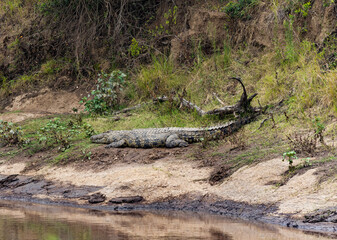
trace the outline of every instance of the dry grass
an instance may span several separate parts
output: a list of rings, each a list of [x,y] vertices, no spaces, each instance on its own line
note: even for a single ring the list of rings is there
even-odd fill
[[[179,68],[174,68],[165,60],[165,64],[171,66],[170,71],[164,71],[164,64],[160,65],[160,62],[156,61],[149,67],[143,69],[137,76],[138,82],[138,87],[144,91],[156,91],[156,95],[164,94],[171,90],[185,89],[191,101],[201,106],[206,110],[221,106],[214,96],[214,93],[228,105],[237,102],[241,94],[241,88],[228,78],[235,76],[242,78],[249,94],[258,93],[258,97],[254,100],[253,104],[258,105],[257,99],[263,105],[275,105],[283,99],[288,107],[289,115],[294,114],[303,113],[308,116],[312,115],[312,117],[319,114],[324,121],[329,114],[335,114],[337,106],[337,86],[334,81],[337,77],[337,70],[325,70],[321,64],[323,56],[317,53],[317,50],[312,43],[305,41],[298,43],[296,61],[289,63],[271,49],[263,52],[255,53],[249,48],[242,50],[232,50],[231,59],[228,66],[222,69],[221,59],[224,59],[224,53],[219,53],[204,59],[202,63],[189,69]],[[143,84],[149,82],[152,84]],[[156,81],[158,86],[154,84]]]

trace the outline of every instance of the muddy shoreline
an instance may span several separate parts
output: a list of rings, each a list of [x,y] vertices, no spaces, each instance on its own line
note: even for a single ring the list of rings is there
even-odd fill
[[[330,236],[337,237],[337,224],[334,222],[325,222],[328,218],[321,217],[316,221],[311,223],[307,221],[312,219],[316,216],[308,216],[304,219],[295,219],[289,214],[281,215],[277,213],[278,206],[273,204],[269,205],[258,204],[254,205],[230,200],[223,200],[210,195],[184,195],[177,198],[163,199],[161,201],[149,202],[145,199],[141,202],[116,204],[109,202],[109,199],[104,199],[93,204],[89,204],[90,197],[97,195],[102,186],[76,186],[68,184],[64,184],[48,181],[41,177],[34,177],[19,175],[0,175],[0,200],[13,201],[42,204],[54,206],[60,206],[91,209],[101,211],[180,211],[204,213],[220,215],[231,218],[237,218],[250,221],[274,224]],[[320,213],[323,217],[322,209]]]

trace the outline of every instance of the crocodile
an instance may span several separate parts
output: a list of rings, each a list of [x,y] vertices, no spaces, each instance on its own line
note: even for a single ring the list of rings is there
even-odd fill
[[[216,126],[205,128],[180,128],[176,127],[160,128],[151,128],[127,130],[118,130],[112,131],[112,130],[93,136],[90,138],[92,142],[97,143],[108,144],[105,148],[131,147],[138,148],[144,148],[165,147],[169,148],[178,147],[186,147],[190,143],[199,142],[205,140],[216,140],[228,135],[240,129],[244,125],[250,123],[254,118],[254,116],[236,120],[223,125]]]

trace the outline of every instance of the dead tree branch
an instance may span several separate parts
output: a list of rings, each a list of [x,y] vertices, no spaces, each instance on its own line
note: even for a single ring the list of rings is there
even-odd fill
[[[253,108],[251,105],[251,101],[257,96],[257,92],[248,98],[247,92],[245,87],[241,79],[239,78],[234,77],[229,79],[237,80],[243,88],[243,92],[239,101],[239,102],[234,105],[224,106],[220,108],[214,109],[210,111],[204,112],[201,108],[190,102],[184,99],[183,105],[193,110],[196,110],[201,116],[208,115],[218,115],[222,116],[232,114],[237,114],[249,112],[259,112],[262,110],[259,108]]]
[[[166,96],[160,97],[153,99],[153,101],[136,105],[136,106],[124,109],[115,113],[115,114],[124,113],[132,110],[137,109],[146,105],[156,102],[174,101],[179,103],[180,105],[198,113],[200,116],[211,115],[218,115],[222,117],[226,115],[235,114],[233,115],[244,113],[259,113],[262,111],[262,107],[257,108],[253,108],[250,104],[253,99],[257,96],[257,92],[248,98],[246,90],[244,84],[240,78],[230,78],[239,81],[243,89],[243,92],[239,101],[239,102],[234,105],[225,106],[208,111],[205,111],[195,104],[181,97],[177,97],[172,99]]]
[[[218,102],[223,105],[225,105],[225,103],[219,98],[215,92],[213,92],[213,95]]]

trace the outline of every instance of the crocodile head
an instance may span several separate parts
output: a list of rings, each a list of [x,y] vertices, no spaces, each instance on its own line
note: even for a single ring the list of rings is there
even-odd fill
[[[97,143],[108,143],[107,135],[105,133],[101,133],[101,134],[91,136],[90,139],[92,142]]]

